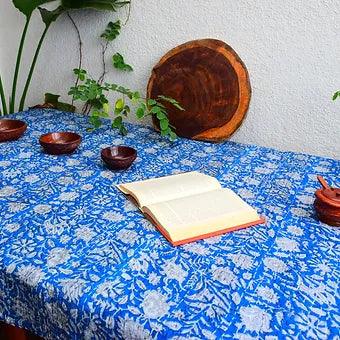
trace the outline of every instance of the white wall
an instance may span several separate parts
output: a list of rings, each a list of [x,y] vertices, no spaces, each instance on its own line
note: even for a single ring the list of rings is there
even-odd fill
[[[126,75],[110,72],[108,80],[119,82],[144,91],[152,67],[164,53],[174,46],[193,39],[211,37],[223,40],[235,49],[248,67],[253,89],[252,102],[246,121],[233,138],[237,141],[340,158],[340,102],[331,102],[331,94],[340,88],[340,8],[336,1],[330,0],[134,0],[130,19],[111,52],[118,51],[125,55],[128,62],[135,66],[135,73]],[[31,105],[41,102],[44,92],[49,91],[62,94],[65,100],[73,78],[71,71],[77,64],[77,42],[75,33],[68,19],[62,16],[52,27],[40,58],[27,103]],[[0,66],[8,88],[14,66],[14,58],[24,17],[14,9],[10,0],[0,0]],[[79,25],[85,45],[85,67],[96,77],[100,71],[100,53],[98,36],[108,21],[116,18],[117,14],[82,11],[73,15]],[[34,48],[33,42],[41,29],[40,19],[37,13],[30,28],[29,42],[26,46],[25,58],[22,69],[26,70]],[[123,9],[118,15],[124,20],[126,13]]]

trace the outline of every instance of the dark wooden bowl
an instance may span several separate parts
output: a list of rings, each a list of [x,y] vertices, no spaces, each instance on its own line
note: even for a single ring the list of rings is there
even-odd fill
[[[11,141],[16,140],[22,136],[26,130],[28,125],[24,122],[20,120],[5,119],[1,119],[0,122],[0,142]]]
[[[126,146],[116,146],[112,147],[105,148],[101,150],[101,157],[104,162],[108,168],[115,170],[121,170],[128,169],[133,163],[137,156],[137,152],[134,148]]]
[[[54,155],[68,154],[74,152],[81,143],[81,136],[76,133],[72,132],[55,132],[42,135],[39,140],[40,143],[46,153]]]
[[[340,227],[340,188],[329,188],[327,189],[321,189],[317,190],[315,194],[316,198],[314,203],[314,207],[317,215],[320,220],[321,221],[329,225],[336,226]]]

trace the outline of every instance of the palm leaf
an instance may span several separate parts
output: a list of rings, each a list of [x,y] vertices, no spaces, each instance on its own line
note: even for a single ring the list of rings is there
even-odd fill
[[[39,10],[41,15],[42,21],[46,24],[44,25],[48,26],[58,18],[62,13],[66,11],[66,9],[61,6],[60,6],[55,9],[51,11],[44,8],[38,7]]]
[[[42,5],[56,0],[12,0],[15,7],[27,17],[30,17],[33,11],[38,7]]]
[[[115,11],[125,5],[130,3],[130,1],[114,0],[61,0],[61,4],[64,8],[71,9],[89,8],[99,10],[106,10]]]

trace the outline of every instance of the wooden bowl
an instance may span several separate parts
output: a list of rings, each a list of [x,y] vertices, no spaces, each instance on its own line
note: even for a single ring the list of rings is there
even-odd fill
[[[340,188],[331,188],[329,189],[321,189],[317,190],[315,194],[316,198],[314,205],[318,218],[323,222],[329,225],[336,226],[340,226]]]
[[[104,162],[108,168],[115,170],[124,170],[129,168],[137,157],[137,152],[134,148],[126,146],[115,146],[111,147],[105,148],[101,150],[101,157]]]
[[[7,119],[1,119],[0,122],[0,142],[11,141],[16,140],[22,136],[26,130],[27,128],[27,124],[23,121],[19,120]]]
[[[76,133],[72,132],[55,132],[42,135],[39,140],[40,143],[46,153],[54,155],[69,154],[75,151],[81,142],[81,136]]]
[[[316,198],[314,203],[314,207],[317,215],[320,220],[325,223],[334,226],[340,226],[340,188],[334,188],[330,187],[327,183],[321,176],[317,176],[318,180],[322,184],[323,188],[316,191],[315,194]]]

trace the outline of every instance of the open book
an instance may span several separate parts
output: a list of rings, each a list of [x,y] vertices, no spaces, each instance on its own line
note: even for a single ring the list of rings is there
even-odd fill
[[[169,242],[174,245],[179,245],[243,228],[265,222],[259,216],[256,211],[230,189],[222,188],[219,182],[213,177],[195,171],[186,173],[118,185],[119,189],[125,194],[131,196],[143,213],[150,219]]]

